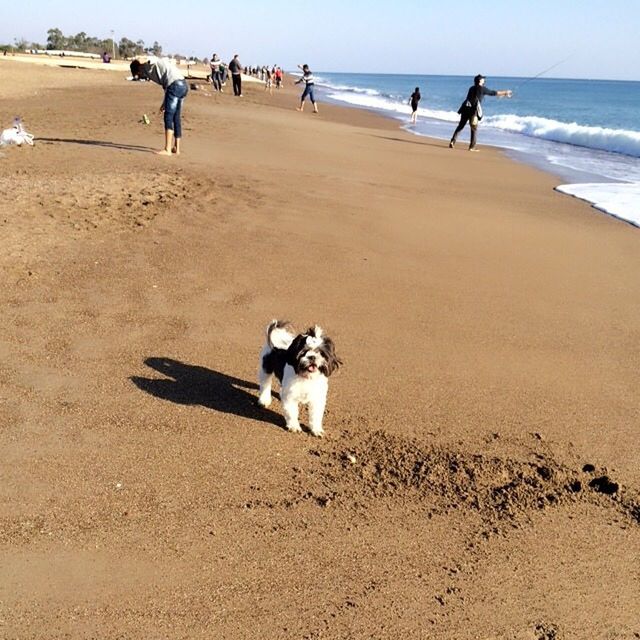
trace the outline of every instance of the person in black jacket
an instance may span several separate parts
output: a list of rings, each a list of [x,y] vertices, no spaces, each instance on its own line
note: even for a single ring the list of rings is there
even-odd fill
[[[411,95],[409,101],[409,105],[410,103],[412,111],[411,118],[411,123],[416,124],[417,119],[417,115],[418,105],[421,99],[421,96],[419,87],[416,87],[414,91]]]
[[[238,54],[236,54],[228,65],[228,69],[231,74],[232,78],[232,83],[233,87],[234,95],[238,97],[242,97],[242,86],[241,75],[243,71],[243,68],[239,60]]]
[[[475,150],[478,124],[483,117],[482,110],[482,102],[485,95],[511,98],[512,94],[511,90],[505,90],[495,91],[490,89],[485,86],[485,77],[481,75],[477,75],[474,79],[474,85],[469,88],[466,99],[459,108],[460,121],[453,135],[449,144],[449,148],[453,148],[458,135],[468,122],[470,126],[471,133],[469,150]]]

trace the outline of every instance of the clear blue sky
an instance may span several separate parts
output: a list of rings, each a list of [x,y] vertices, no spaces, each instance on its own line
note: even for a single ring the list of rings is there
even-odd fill
[[[533,75],[574,53],[568,61],[547,74],[551,77],[600,78],[640,80],[640,0],[454,0],[436,2],[429,0],[241,0],[222,2],[199,0],[115,0],[83,2],[72,0],[0,0],[0,43],[11,43],[16,37],[44,43],[48,27],[58,27],[67,35],[83,31],[89,35],[108,38],[113,30],[116,38],[142,39],[149,44],[158,39],[165,51],[205,57],[215,51],[227,59],[237,51],[243,64],[279,64],[289,70],[300,62],[307,62],[316,70],[331,71],[448,74]]]

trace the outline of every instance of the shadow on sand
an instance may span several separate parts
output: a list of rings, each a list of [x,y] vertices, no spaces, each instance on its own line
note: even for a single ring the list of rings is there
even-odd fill
[[[35,142],[56,143],[64,143],[105,147],[124,150],[148,153],[155,151],[155,148],[138,145],[134,145],[104,141],[95,140],[71,139],[37,137]]]
[[[129,379],[140,389],[158,398],[183,405],[199,405],[217,411],[272,424],[284,429],[284,421],[282,416],[257,404],[257,396],[250,392],[258,389],[258,385],[214,370],[188,364],[168,358],[152,357],[144,361],[147,366],[163,374],[166,378],[147,378],[133,376]]]
[[[389,141],[397,142],[422,146],[427,146],[439,148],[448,148],[448,141],[440,143],[436,142],[432,142],[425,138],[421,138],[417,140],[413,140],[395,137],[391,137],[386,135],[376,135],[368,134],[377,138]]]

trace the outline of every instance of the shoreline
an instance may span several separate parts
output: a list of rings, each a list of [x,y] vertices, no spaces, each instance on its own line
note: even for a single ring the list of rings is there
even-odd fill
[[[501,149],[511,157],[559,178],[562,193],[569,193],[583,200],[600,212],[636,226],[640,224],[637,204],[640,200],[640,166],[633,152],[624,153],[615,149],[625,140],[630,149],[634,148],[633,131],[604,128],[600,126],[582,126],[530,116],[509,116],[511,125],[499,120],[508,116],[490,116],[481,127],[481,144]],[[344,106],[367,109],[402,123],[405,130],[415,135],[447,141],[456,123],[448,118],[453,114],[441,112],[442,107],[423,108],[417,126],[407,124],[408,106],[399,104],[394,97],[375,84],[376,74],[356,74],[355,79],[350,81],[351,74],[339,74],[325,78],[320,74],[320,89],[330,102]],[[529,136],[525,133],[512,131],[508,126],[540,128],[556,128],[551,138],[537,132]],[[615,148],[596,147],[580,144],[580,136],[597,139],[604,135]],[[562,137],[576,138],[576,142],[568,142]],[[396,75],[391,73],[387,82],[392,82]],[[371,75],[374,79],[367,84],[366,75]],[[493,121],[498,118],[498,128],[492,127]],[[421,79],[426,82],[433,76],[425,76]],[[437,76],[447,80],[453,76]],[[503,83],[515,79],[502,78]],[[355,82],[359,86],[350,86],[348,82]],[[415,82],[421,82],[416,75]]]
[[[554,188],[558,193],[572,197],[586,203],[596,211],[636,228],[640,228],[640,218],[632,212],[627,211],[627,200],[631,197],[640,198],[640,188],[634,182],[625,182],[618,179],[604,177],[593,181],[594,175],[579,170],[545,163],[543,158],[538,158],[532,153],[489,142],[480,142],[480,147],[496,149],[510,159],[554,177],[558,183]],[[68,62],[63,58],[29,54],[15,54],[2,59],[26,63],[64,68],[93,69],[128,72],[128,61],[116,60],[109,64],[105,64],[98,60],[68,57]],[[382,119],[399,123],[404,122],[399,116],[386,113],[383,109],[361,105],[343,103],[336,99],[328,98],[328,104],[347,109],[356,109],[362,112],[375,114]],[[415,136],[441,141],[447,139],[428,134],[412,131],[406,122],[402,125],[398,124],[398,129]],[[204,80],[208,71],[207,70],[191,69],[188,80]],[[258,84],[262,86],[262,82],[254,77],[243,74],[243,82]],[[330,87],[319,84],[322,94],[330,91]],[[289,86],[292,78],[299,76],[288,73]],[[551,78],[560,81],[564,79]],[[421,117],[430,120],[428,116]],[[411,74],[398,74],[411,76]]]
[[[411,136],[380,115],[320,103],[319,116],[295,111],[300,89],[289,84],[272,96],[251,84],[242,100],[200,86],[185,101],[183,155],[167,160],[151,153],[162,142],[161,88],[96,72],[42,67],[25,77],[18,65],[0,67],[21,95],[0,92],[0,110],[21,115],[37,146],[3,151],[0,214],[3,235],[0,346],[0,447],[4,459],[0,504],[0,635],[45,640],[60,637],[283,638],[395,638],[428,636],[437,640],[555,637],[625,638],[639,632],[636,612],[640,589],[633,567],[640,552],[640,455],[637,450],[639,259],[635,234],[581,202],[555,193],[553,178],[488,148],[480,154],[452,153],[437,141]],[[274,317],[291,319],[299,329],[319,322],[333,339],[344,366],[330,380],[324,439],[286,433],[279,399],[268,410],[256,407],[256,370],[266,324]]]

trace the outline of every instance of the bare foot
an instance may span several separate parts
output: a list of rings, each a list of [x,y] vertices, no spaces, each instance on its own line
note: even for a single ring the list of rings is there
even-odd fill
[[[296,108],[296,110],[300,111],[298,112],[303,112],[303,109],[299,107]]]
[[[167,151],[166,149],[161,149],[163,150],[156,151],[155,154],[157,155],[166,156],[170,156],[172,155],[171,151]]]
[[[180,151],[175,148],[172,149],[172,154],[175,155],[180,155],[181,153]]]

